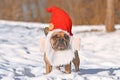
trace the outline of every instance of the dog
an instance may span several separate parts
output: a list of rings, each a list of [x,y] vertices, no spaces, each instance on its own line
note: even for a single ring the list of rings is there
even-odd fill
[[[46,74],[50,73],[51,72],[53,67],[56,67],[56,69],[61,70],[61,69],[59,68],[64,67],[64,71],[63,72],[67,74],[70,74],[71,72],[71,64],[73,63],[75,67],[75,70],[78,71],[79,71],[80,59],[78,54],[78,50],[72,50],[71,45],[72,47],[70,35],[64,31],[62,30],[53,31],[52,34],[50,31],[48,27],[46,27],[45,29],[44,27],[44,32],[45,34],[48,38],[48,40],[46,40],[46,50],[44,54],[44,59],[46,67]],[[49,47],[50,46],[52,47]]]

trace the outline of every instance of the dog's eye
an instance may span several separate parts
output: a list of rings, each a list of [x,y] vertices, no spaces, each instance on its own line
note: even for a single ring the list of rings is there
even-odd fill
[[[64,34],[65,39],[67,39],[68,41],[69,37],[67,34],[66,34]]]
[[[51,38],[55,39],[58,38],[58,37],[59,36],[55,35]]]

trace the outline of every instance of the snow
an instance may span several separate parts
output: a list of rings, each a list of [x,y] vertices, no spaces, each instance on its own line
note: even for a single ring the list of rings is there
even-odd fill
[[[55,69],[53,69],[51,73],[47,75],[45,75],[45,64],[43,58],[43,53],[40,52],[39,47],[43,45],[39,45],[39,38],[44,36],[43,28],[49,25],[48,24],[38,23],[15,22],[13,21],[2,21],[1,19],[0,24],[0,80],[120,80],[120,30],[120,25],[116,25],[116,29],[118,29],[114,32],[108,33],[105,32],[105,26],[103,25],[98,26],[92,25],[90,26],[86,25],[82,26],[78,25],[73,27],[73,34],[76,36],[81,38],[81,47],[79,51],[79,55],[81,60],[80,66],[80,70],[79,72],[75,72],[74,66],[72,64],[72,73],[70,74],[65,74]]]

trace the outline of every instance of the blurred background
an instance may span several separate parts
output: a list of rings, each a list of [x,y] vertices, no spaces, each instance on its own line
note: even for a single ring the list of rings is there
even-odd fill
[[[35,22],[48,23],[50,20],[51,16],[50,14],[46,12],[46,8],[54,5],[59,7],[66,11],[71,17],[73,22],[73,24],[78,25],[98,25],[103,24],[105,23],[106,13],[107,4],[107,0],[0,0],[0,19],[3,20],[23,21],[31,22]],[[120,0],[113,0],[115,1],[114,5],[115,15],[115,24],[120,24]]]

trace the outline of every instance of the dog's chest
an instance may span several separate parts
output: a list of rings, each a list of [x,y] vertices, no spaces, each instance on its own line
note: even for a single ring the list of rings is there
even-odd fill
[[[57,66],[69,64],[73,59],[74,57],[74,52],[71,50],[66,50],[64,51],[60,51],[47,53],[46,56],[48,59],[48,60],[52,66]]]

